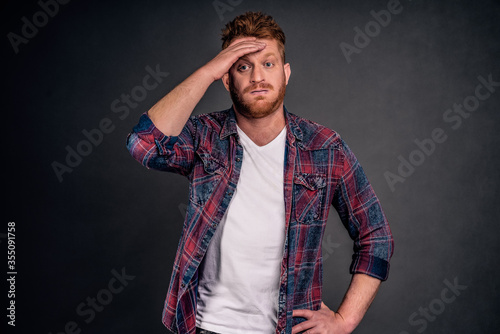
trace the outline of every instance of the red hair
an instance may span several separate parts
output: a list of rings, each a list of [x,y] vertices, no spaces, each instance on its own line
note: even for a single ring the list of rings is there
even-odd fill
[[[247,12],[238,16],[228,23],[226,25],[222,30],[222,49],[228,48],[232,41],[240,37],[255,37],[261,39],[273,39],[277,41],[279,50],[284,64],[285,60],[285,34],[273,18],[269,15],[264,14],[261,12]]]

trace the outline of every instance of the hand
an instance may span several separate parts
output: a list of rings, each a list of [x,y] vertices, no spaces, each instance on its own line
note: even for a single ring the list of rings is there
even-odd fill
[[[236,61],[244,55],[260,51],[266,47],[266,43],[262,42],[257,42],[255,37],[245,37],[243,38],[239,38],[232,42],[227,48],[223,50],[213,59],[204,66],[204,69],[213,77],[214,81],[221,79],[229,70]]]
[[[348,334],[352,332],[347,324],[340,314],[330,310],[322,301],[320,310],[314,311],[305,309],[295,310],[293,312],[293,317],[303,317],[308,320],[296,325],[292,329],[292,334],[295,334],[304,331],[304,334]]]

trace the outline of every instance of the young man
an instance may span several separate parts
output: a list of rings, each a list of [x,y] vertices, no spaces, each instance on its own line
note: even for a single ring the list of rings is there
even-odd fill
[[[223,31],[223,51],[176,87],[144,114],[128,138],[127,145],[133,157],[147,167],[180,174],[189,178],[189,204],[176,256],[163,314],[163,322],[170,331],[181,333],[351,333],[361,321],[383,280],[387,279],[393,248],[392,234],[379,202],[356,158],[342,139],[332,130],[288,112],[283,103],[287,84],[291,73],[290,64],[285,63],[285,36],[272,17],[260,13],[248,12],[228,23]],[[336,312],[330,310],[322,301],[322,239],[331,204],[336,209],[355,244],[351,268],[352,280],[344,299]],[[234,103],[229,110],[191,116],[193,110],[211,84],[221,78]]]

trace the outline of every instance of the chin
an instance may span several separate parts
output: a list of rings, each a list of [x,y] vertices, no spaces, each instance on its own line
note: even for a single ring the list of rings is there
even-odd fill
[[[235,89],[230,89],[230,95],[236,110],[237,111],[244,116],[250,118],[262,118],[272,114],[281,106],[284,100],[286,88],[286,85],[283,83],[277,95],[272,94],[272,96],[260,96],[252,97],[247,100],[248,96],[243,97],[237,93]]]
[[[247,117],[254,118],[262,118],[267,116],[275,112],[281,104],[281,102],[278,103],[274,102],[267,102],[262,99],[258,99],[258,100],[251,103],[245,103],[241,104],[233,102],[238,112],[243,115]]]

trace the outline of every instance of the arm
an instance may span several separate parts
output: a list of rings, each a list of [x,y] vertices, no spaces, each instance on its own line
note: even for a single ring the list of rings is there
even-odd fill
[[[221,79],[224,74],[228,72],[230,68],[238,59],[246,54],[258,51],[265,47],[265,43],[256,42],[254,37],[248,37],[239,39],[232,43],[229,47],[222,51],[213,59],[208,63],[196,71],[155,104],[147,113],[157,128],[166,135],[172,136],[176,136],[180,134],[190,115],[203,96],[210,85],[215,81]]]
[[[313,329],[315,330],[310,332],[340,334],[345,334],[352,333],[357,326],[358,326],[375,297],[381,282],[380,280],[363,274],[354,274],[349,287],[337,312],[331,311],[323,302],[320,310],[316,311],[302,309],[293,311],[293,317],[303,317],[308,319],[292,328],[292,334],[299,333],[306,330]]]
[[[392,256],[394,247],[393,236],[388,222],[380,203],[360,164],[346,143],[342,141],[341,146],[342,171],[340,176],[338,185],[333,198],[332,204],[337,211],[342,222],[354,243],[354,252],[350,270],[351,274],[359,273],[368,275],[383,281],[388,278],[389,270],[389,262]]]
[[[337,312],[343,320],[349,333],[353,331],[358,326],[372,302],[381,284],[381,280],[364,274],[354,274],[349,287],[343,300]]]
[[[394,246],[391,231],[378,199],[357,159],[347,145],[342,140],[339,158],[343,162],[332,204],[336,209],[340,218],[354,242],[354,253],[350,271],[353,275],[349,288],[337,312],[332,312],[323,302],[319,311],[305,310],[293,310],[293,316],[305,317],[307,320],[291,328],[293,334],[309,329],[314,328],[310,333],[337,333],[341,334],[350,333],[358,326],[376,294],[381,282],[387,279],[389,270],[389,261],[392,255]]]
[[[127,138],[127,147],[131,155],[144,166],[158,170],[178,173],[187,176],[191,170],[194,154],[194,141],[196,128],[193,122],[189,122],[190,115],[210,85],[216,80],[220,79],[240,57],[246,54],[259,51],[265,47],[265,43],[256,42],[253,36],[236,40],[227,48],[219,53],[215,58],[196,71],[155,104],[148,112],[142,115],[139,121]]]

